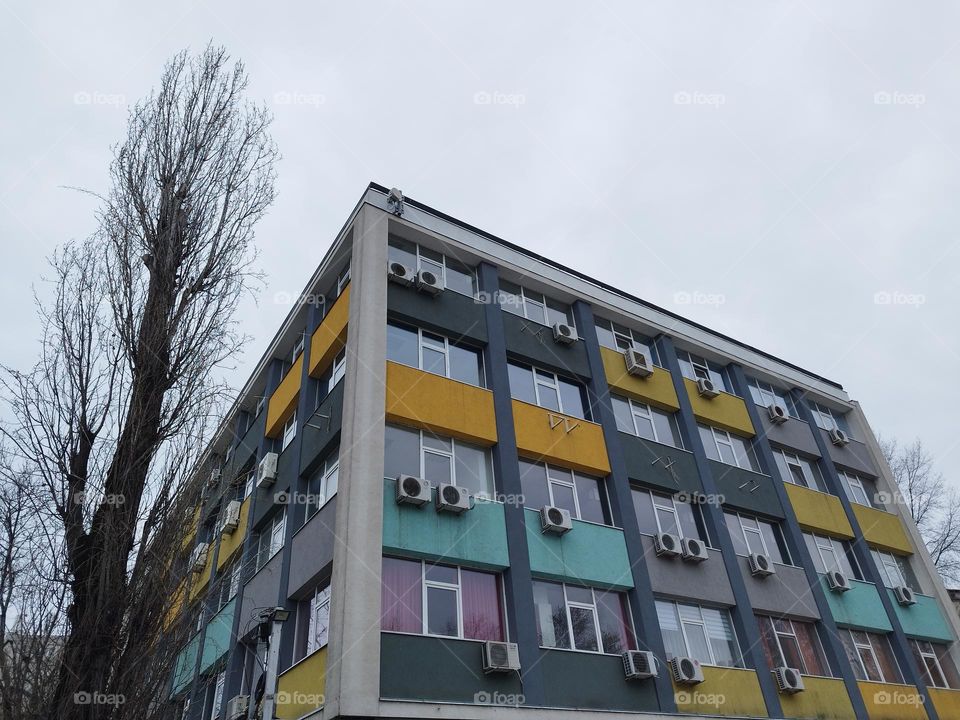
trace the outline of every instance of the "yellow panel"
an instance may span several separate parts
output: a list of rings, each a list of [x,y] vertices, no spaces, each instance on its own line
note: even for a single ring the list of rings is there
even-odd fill
[[[497,435],[493,399],[493,394],[488,390],[396,363],[387,361],[386,404],[386,420],[406,425],[467,441],[489,446],[497,442]]]
[[[756,434],[743,399],[728,393],[721,392],[717,397],[710,399],[700,396],[696,382],[684,377],[684,381],[691,403],[693,412],[697,420],[741,435],[752,436]]]
[[[652,375],[642,378],[627,373],[623,354],[605,347],[600,347],[601,355],[608,384],[612,392],[619,392],[641,401],[668,411],[679,411],[679,405],[671,376],[668,370],[655,367]]]
[[[234,553],[242,547],[246,533],[249,510],[250,499],[248,498],[241,503],[240,516],[237,528],[229,535],[222,536],[218,553],[217,566],[218,571],[230,560]]]
[[[303,360],[303,354],[301,354],[286,374],[270,398],[268,406],[265,435],[272,438],[279,436],[283,429],[284,425],[294,413],[299,399]]]
[[[944,719],[951,718],[960,718],[960,691],[956,690],[932,688],[928,687],[927,691],[931,698],[935,708],[940,718]]]
[[[298,718],[324,705],[326,658],[328,648],[324,647],[312,654],[283,673],[278,678],[275,715],[283,720]]]
[[[207,585],[211,576],[212,570],[213,548],[208,548],[206,563],[201,573],[195,573],[191,572],[193,579],[189,596],[190,603],[202,592]]]
[[[899,553],[912,554],[914,550],[910,543],[901,520],[899,516],[880,510],[853,503],[852,506],[863,536],[871,546]]]
[[[172,626],[181,613],[183,609],[186,596],[186,578],[178,586],[174,592],[172,600],[167,612],[164,617],[163,624],[163,630],[168,631]]]
[[[693,686],[687,686],[674,684],[675,697],[679,712],[709,715],[762,717],[767,717],[766,707],[756,673],[752,670],[715,667],[703,667],[704,682]]]
[[[794,694],[780,694],[780,700],[784,716],[790,718],[815,718],[819,720],[855,720],[855,714],[844,682],[840,679],[804,676],[803,680],[805,687],[805,691]]]
[[[603,476],[610,474],[610,467],[601,426],[585,420],[553,412],[525,402],[513,400],[512,405],[518,453],[533,460],[544,460],[567,468]]]
[[[857,682],[870,720],[924,720],[928,717],[923,705],[922,698],[914,686],[865,682]],[[951,714],[943,717],[956,717]]]
[[[193,514],[192,520],[184,537],[181,543],[181,550],[185,550],[190,546],[192,546],[196,533],[199,524],[199,520],[201,512],[201,507],[197,506]]]
[[[838,498],[832,495],[789,483],[784,484],[801,528],[842,538],[853,538],[852,530]]]
[[[309,373],[311,377],[319,377],[327,368],[336,355],[345,344],[349,314],[349,306],[350,284],[343,291],[312,336]]]

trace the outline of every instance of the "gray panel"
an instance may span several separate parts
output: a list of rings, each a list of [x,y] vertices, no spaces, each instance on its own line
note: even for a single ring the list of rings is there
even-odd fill
[[[819,620],[820,616],[804,570],[798,567],[775,565],[776,574],[762,578],[751,576],[748,559],[740,556],[739,561],[751,603],[755,611],[778,616],[787,616],[802,619]]]
[[[864,443],[854,440],[842,447],[833,445],[826,430],[818,430],[822,434],[831,459],[836,465],[874,477],[878,477],[878,472],[868,449]]]
[[[761,434],[767,437],[770,442],[788,449],[794,450],[798,453],[816,458],[820,457],[818,447],[809,426],[801,420],[792,418],[781,424],[775,424],[771,421],[765,408],[758,406],[757,411],[762,424]]]
[[[452,291],[445,291],[433,297],[412,288],[403,287],[395,283],[388,283],[388,319],[397,320],[431,330],[455,339],[468,339],[479,345],[486,344],[487,334],[482,303],[474,299]]]
[[[340,381],[321,403],[314,414],[301,429],[303,435],[302,439],[300,471],[302,475],[308,475],[314,468],[316,462],[325,456],[328,446],[340,432],[342,421],[342,413],[344,382]]]
[[[781,480],[713,460],[708,461],[719,494],[723,496],[722,504],[754,514],[780,519],[785,518],[775,484]]]
[[[332,562],[333,558],[337,496],[335,495],[318,512],[314,514],[292,539],[291,563],[289,573],[288,596],[295,597],[305,588],[314,584]]]
[[[496,673],[484,674],[482,668],[482,642],[389,633],[381,633],[380,682],[380,698],[443,702],[474,703],[493,694],[516,695],[523,693],[522,684],[516,673]]]
[[[559,650],[542,650],[541,664],[545,675],[549,680],[546,685],[546,705],[550,707],[567,708],[655,712],[659,710],[653,681],[627,681],[624,677],[623,663],[621,657]]]
[[[656,556],[652,537],[644,535],[642,539],[647,566],[654,592],[659,596],[664,596],[680,599],[689,599],[724,605],[734,605],[734,596],[724,566],[720,552],[714,549],[710,549],[710,557],[705,561],[698,563],[685,562],[679,558],[665,558]]]
[[[266,488],[253,490],[257,495],[253,523],[253,528],[259,528],[264,518],[272,514],[275,504],[275,498],[278,493],[288,492],[297,479],[296,466],[296,458],[294,454],[295,444],[292,443],[279,457],[276,480],[272,486]]]
[[[266,607],[275,607],[279,596],[279,590],[282,560],[282,553],[277,552],[246,584],[243,589],[239,614],[239,636],[244,637],[256,626],[259,610]]]
[[[692,453],[676,448],[640,438],[630,434],[621,432],[619,438],[623,452],[628,478],[633,482],[669,492],[685,491],[699,493],[703,490],[696,468],[696,464]]]
[[[555,370],[559,373],[588,379],[590,374],[586,352],[583,341],[577,341],[567,346],[554,341],[552,328],[519,317],[510,313],[503,312],[504,333],[508,356],[547,369]]]

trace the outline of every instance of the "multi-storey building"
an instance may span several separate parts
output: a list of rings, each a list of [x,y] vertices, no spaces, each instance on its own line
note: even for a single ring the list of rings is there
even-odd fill
[[[960,718],[956,612],[905,510],[862,411],[841,386],[375,185],[369,186],[223,423],[209,453],[210,486],[188,540],[195,548],[183,591],[197,631],[179,654],[170,694],[190,718],[279,717],[513,718],[535,720],[590,714],[780,718]]]

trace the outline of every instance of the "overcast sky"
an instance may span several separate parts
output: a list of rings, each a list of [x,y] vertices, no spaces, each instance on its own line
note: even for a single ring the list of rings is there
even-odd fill
[[[254,339],[232,378],[242,383],[289,308],[271,301],[276,292],[299,292],[370,180],[399,188],[417,200],[834,380],[861,402],[876,432],[907,441],[922,437],[954,483],[960,484],[960,443],[955,409],[960,401],[958,294],[960,187],[960,6],[947,2],[508,2],[298,3],[168,3],[0,4],[0,223],[3,362],[25,367],[34,360],[38,330],[30,298],[55,247],[94,230],[95,201],[64,186],[105,190],[111,146],[123,136],[127,104],[151,91],[168,56],[187,46],[199,49],[211,38],[248,64],[251,98],[267,103],[275,113],[274,136],[284,156],[279,168],[279,198],[257,231],[262,265],[270,280],[258,306],[244,305],[241,325]]]

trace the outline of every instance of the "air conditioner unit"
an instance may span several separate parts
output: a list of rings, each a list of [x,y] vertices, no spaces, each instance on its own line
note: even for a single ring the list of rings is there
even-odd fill
[[[841,571],[831,571],[827,573],[827,580],[830,590],[841,593],[851,590],[851,586],[848,578]]]
[[[190,562],[191,570],[195,573],[202,572],[206,565],[209,547],[208,543],[199,543],[192,551]]]
[[[789,418],[789,413],[785,407],[782,404],[774,402],[767,407],[770,420],[775,424],[781,424],[786,422]]]
[[[671,557],[675,557],[679,555],[681,551],[681,546],[679,537],[669,533],[660,533],[654,536],[654,543],[655,551],[657,556]]]
[[[400,475],[396,481],[396,501],[399,503],[408,503],[419,507],[431,501],[431,484],[427,481],[423,479],[407,475]]]
[[[572,530],[572,523],[569,511],[564,509],[552,506],[543,506],[540,511],[540,515],[542,532],[547,533],[547,532],[560,535]]]
[[[914,591],[910,587],[904,586],[898,586],[893,589],[897,601],[900,605],[907,606],[917,603]]]
[[[800,672],[797,668],[783,667],[776,667],[774,673],[777,685],[780,692],[790,694],[801,692],[805,689],[803,680]]]
[[[578,340],[578,336],[576,330],[571,326],[567,324],[558,322],[553,324],[553,337],[556,342],[562,344],[572,344]]]
[[[484,673],[499,672],[516,672],[520,670],[519,652],[517,644],[505,642],[488,641],[483,644],[482,655],[482,664]]]
[[[833,444],[841,447],[849,444],[850,440],[846,432],[838,428],[834,428],[829,431],[830,440]]]
[[[658,676],[655,653],[648,651],[630,650],[622,654],[625,679],[644,679]]]
[[[443,290],[442,281],[436,274],[428,270],[420,270],[416,275],[416,285],[417,289],[431,295],[437,295]]]
[[[753,553],[749,555],[749,564],[751,575],[758,577],[765,577],[776,573],[775,569],[768,555],[760,553]]]
[[[653,374],[653,365],[649,357],[644,353],[633,348],[629,348],[624,351],[625,364],[628,374],[640,377],[646,377]]]
[[[388,270],[388,280],[404,286],[411,286],[415,281],[415,275],[412,269],[398,262],[389,263]]]
[[[671,673],[675,682],[679,684],[690,685],[701,683],[704,679],[699,660],[686,657],[674,657],[670,662]]]
[[[466,489],[450,484],[440,484],[437,489],[436,498],[436,507],[437,511],[445,511],[460,514],[470,509],[470,496]]]
[[[274,452],[269,452],[264,455],[259,464],[256,485],[259,489],[271,486],[276,479],[277,475],[278,454]]]
[[[698,392],[700,396],[710,399],[716,397],[720,394],[716,389],[714,383],[709,378],[701,378],[697,380]]]
[[[700,539],[694,538],[682,538],[681,543],[682,559],[689,562],[701,562],[709,559],[709,554],[706,545]]]
[[[239,695],[230,699],[227,703],[225,716],[226,720],[239,720],[246,717],[249,711],[249,695]]]
[[[221,527],[221,535],[227,535],[232,534],[238,527],[240,518],[241,502],[237,500],[231,500],[226,506]]]
[[[208,480],[208,484],[211,488],[217,486],[220,482],[222,476],[222,472],[220,468],[215,468],[211,470],[211,474]]]

